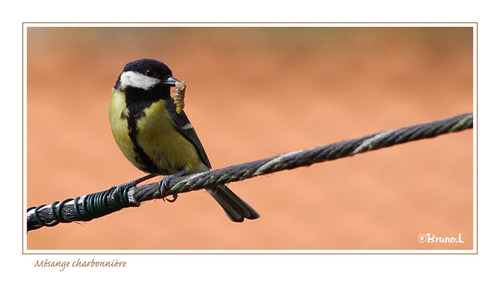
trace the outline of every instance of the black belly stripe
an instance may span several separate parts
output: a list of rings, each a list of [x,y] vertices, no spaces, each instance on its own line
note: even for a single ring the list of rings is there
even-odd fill
[[[135,155],[135,159],[141,167],[139,168],[143,171],[154,174],[158,174],[159,171],[154,162],[150,158],[144,151],[142,147],[139,144],[137,140],[138,129],[137,126],[137,121],[138,117],[132,115],[127,118],[127,122],[129,131],[129,136],[133,144],[134,148]]]
[[[135,156],[134,158],[141,167],[139,168],[143,171],[154,174],[160,174],[160,171],[138,142],[137,137],[138,133],[137,120],[146,116],[143,109],[145,109],[155,102],[160,100],[162,94],[169,94],[168,87],[153,89],[146,91],[141,89],[128,87],[125,92],[126,96],[125,101],[128,112],[127,121],[129,133],[128,133],[134,147]]]

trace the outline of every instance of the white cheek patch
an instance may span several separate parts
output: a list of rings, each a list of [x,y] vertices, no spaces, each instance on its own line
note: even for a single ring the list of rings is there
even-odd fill
[[[160,79],[149,77],[143,74],[137,72],[131,71],[126,71],[121,74],[120,79],[122,86],[127,87],[131,87],[140,88],[146,90],[150,89],[152,87],[161,82]]]

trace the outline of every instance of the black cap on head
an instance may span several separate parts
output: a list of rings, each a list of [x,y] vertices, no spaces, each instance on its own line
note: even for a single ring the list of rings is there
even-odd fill
[[[147,76],[157,78],[163,80],[168,78],[172,76],[172,71],[163,63],[157,60],[151,59],[142,59],[133,61],[125,65],[123,72],[128,71],[133,71],[141,73]]]

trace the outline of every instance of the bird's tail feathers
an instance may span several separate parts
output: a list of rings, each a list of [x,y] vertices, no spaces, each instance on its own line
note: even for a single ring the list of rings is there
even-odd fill
[[[260,215],[249,205],[227,187],[224,185],[220,185],[213,188],[206,189],[209,193],[221,206],[227,215],[232,221],[237,222],[243,222],[244,218],[251,219],[257,219]]]

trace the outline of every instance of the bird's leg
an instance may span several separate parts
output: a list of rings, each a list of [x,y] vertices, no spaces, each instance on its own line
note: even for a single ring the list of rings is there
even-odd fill
[[[115,200],[119,193],[120,194],[126,188],[131,186],[135,186],[134,187],[138,184],[144,181],[154,177],[158,175],[152,174],[150,174],[145,176],[126,183],[118,185],[113,188],[115,188],[111,195],[112,200]],[[137,203],[135,204],[139,205],[139,203]]]
[[[167,187],[171,179],[177,178],[182,176],[187,173],[187,170],[185,169],[182,170],[172,175],[166,176],[160,181],[159,187],[160,195],[166,200],[170,202],[174,202],[177,198],[178,197],[177,193],[173,193],[173,199],[171,200],[167,199],[165,194],[167,191]]]

